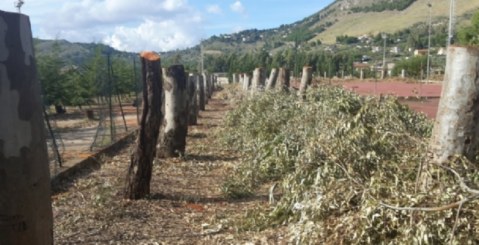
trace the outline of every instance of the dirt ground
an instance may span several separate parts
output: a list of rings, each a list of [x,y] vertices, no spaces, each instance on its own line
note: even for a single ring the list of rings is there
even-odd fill
[[[241,159],[237,153],[225,150],[213,143],[215,131],[221,124],[224,116],[231,106],[215,95],[204,112],[200,112],[199,124],[189,128],[187,152],[185,157],[161,160],[155,164],[151,185],[151,195],[147,200],[134,201],[122,200],[122,193],[127,168],[129,164],[129,149],[124,150],[111,159],[101,159],[102,164],[100,169],[86,169],[82,175],[63,184],[63,189],[57,190],[53,197],[55,244],[218,244],[286,244],[284,227],[260,232],[246,232],[238,230],[236,223],[237,218],[243,217],[246,211],[269,207],[267,191],[258,191],[254,197],[238,200],[225,199],[221,193],[221,185]]]
[[[442,86],[440,82],[421,83],[399,80],[393,80],[377,81],[371,80],[367,81],[355,80],[345,82],[336,82],[340,85],[347,89],[354,91],[359,94],[364,95],[390,95],[397,96],[401,102],[411,107],[412,109],[425,114],[428,118],[433,119],[435,118],[441,94]]]

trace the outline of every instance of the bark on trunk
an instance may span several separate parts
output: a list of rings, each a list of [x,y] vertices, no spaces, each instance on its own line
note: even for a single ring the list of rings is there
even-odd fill
[[[162,74],[160,56],[153,52],[142,52],[140,56],[142,65],[143,101],[143,109],[140,124],[139,132],[134,152],[131,156],[130,166],[128,171],[125,191],[124,196],[127,199],[140,199],[150,194],[150,184],[152,172],[152,166],[156,151],[156,146],[158,139],[159,130],[163,115],[161,110],[162,102]]]
[[[209,74],[205,73],[203,73],[204,86],[206,87],[204,88],[205,94],[205,105],[207,105],[209,101],[207,100],[211,97],[209,95],[210,85]]]
[[[163,109],[164,119],[160,131],[160,136],[158,156],[164,158],[173,157],[177,157],[184,154],[186,146],[186,139],[188,127],[188,89],[187,83],[188,79],[185,73],[183,65],[175,65],[163,70],[164,92],[165,96],[162,108]]]
[[[47,147],[44,133],[45,129],[39,83],[36,70],[30,22],[28,16],[0,11],[0,245],[48,245],[53,244],[53,228],[49,166]]]
[[[306,93],[307,89],[311,84],[312,80],[312,67],[306,66],[304,67],[303,68],[303,72],[299,90],[298,95],[303,99],[307,98],[306,97]]]
[[[197,84],[196,86],[197,80],[197,76],[195,75],[190,75],[188,81],[188,94],[189,108],[188,125],[196,125],[197,123],[198,110],[197,89]]]
[[[198,78],[198,101],[199,109],[203,111],[205,111],[206,100],[205,83],[205,76],[203,75],[199,75]]]
[[[278,73],[278,77],[276,86],[276,90],[281,91],[287,92],[289,91],[290,83],[290,70],[287,68],[280,68]]]
[[[278,75],[278,70],[275,68],[274,67],[271,71],[269,78],[266,85],[266,90],[270,90],[274,88],[276,85],[276,83]]]
[[[264,88],[265,77],[264,68],[256,68],[253,73],[253,76],[251,88],[251,93],[253,94],[257,92],[262,91]]]
[[[450,46],[448,50],[446,70],[442,93],[432,137],[432,149],[435,161],[439,163],[445,162],[450,156],[457,155],[463,155],[472,160],[475,156],[479,147],[479,49],[475,48],[455,47]]]

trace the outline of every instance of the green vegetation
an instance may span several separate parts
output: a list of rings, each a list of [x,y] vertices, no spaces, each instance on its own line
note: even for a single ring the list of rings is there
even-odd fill
[[[458,31],[458,40],[460,44],[466,45],[470,45],[479,46],[479,12],[478,12],[472,17],[471,21],[471,25],[465,27]]]
[[[431,167],[432,187],[428,193],[420,193],[416,191],[417,170],[427,158],[427,143],[431,133],[432,124],[425,117],[414,112],[391,97],[375,98],[365,98],[336,87],[321,87],[309,93],[306,101],[300,101],[295,94],[268,93],[241,101],[237,108],[228,115],[222,135],[223,142],[232,149],[244,153],[244,163],[236,167],[235,175],[224,185],[225,195],[240,197],[252,193],[261,186],[277,183],[282,196],[276,205],[249,213],[245,220],[240,221],[243,229],[256,230],[278,225],[287,225],[294,242],[302,244],[316,243],[321,244],[462,244],[478,241],[477,230],[479,212],[473,203],[465,203],[456,219],[457,209],[449,208],[434,212],[412,211],[400,211],[387,207],[382,204],[406,207],[440,207],[459,201],[466,195],[451,172],[438,167]],[[461,159],[453,159],[450,165],[459,171],[471,186],[479,185],[479,177],[476,165]]]
[[[336,36],[336,43],[345,44],[352,44],[359,43],[359,39],[357,37],[353,37],[346,35]]]
[[[403,10],[407,8],[413,3],[418,0],[396,0],[392,1],[388,0],[383,0],[372,4],[373,5],[362,7],[355,7],[350,10],[353,10],[351,11],[356,13],[361,12],[382,12],[388,10],[399,10],[399,11]]]
[[[37,56],[37,60],[39,76],[42,86],[44,102],[48,106],[53,105],[58,113],[65,113],[64,106],[78,106],[91,105],[94,98],[101,96],[106,96],[111,92],[112,95],[123,94],[128,94],[137,90],[136,85],[133,81],[133,65],[128,63],[123,59],[113,58],[110,74],[112,81],[112,86],[108,82],[108,67],[105,55],[101,54],[101,49],[97,49],[95,56],[80,66],[66,64],[60,56],[61,49],[58,45],[54,45],[52,54]]]
[[[404,59],[396,63],[396,65],[392,72],[394,77],[400,75],[402,70],[404,69],[408,77],[410,77],[418,79],[422,79],[422,74],[423,76],[426,72],[427,60],[427,56],[416,56],[409,59]]]

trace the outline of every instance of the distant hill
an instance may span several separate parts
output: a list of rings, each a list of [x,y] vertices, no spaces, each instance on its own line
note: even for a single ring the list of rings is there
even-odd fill
[[[337,0],[330,5],[314,14],[294,23],[282,25],[276,28],[264,30],[251,29],[236,33],[224,34],[212,37],[202,42],[206,53],[212,56],[228,53],[247,53],[267,50],[270,53],[295,47],[307,46],[311,49],[324,48],[324,46],[335,44],[337,36],[349,36],[358,37],[364,35],[373,36],[382,32],[393,33],[410,28],[416,28],[427,22],[429,12],[427,4],[430,0]],[[72,43],[62,40],[56,41],[35,39],[36,53],[40,57],[53,51],[54,45],[58,45],[62,56],[70,64],[82,64],[94,55],[97,48],[104,49],[108,47],[101,44],[94,44]],[[163,64],[182,62],[194,70],[199,66],[200,45],[180,51],[162,52]],[[433,0],[432,6],[433,25],[443,27],[447,24],[449,12],[449,0]],[[456,11],[458,26],[465,22],[475,11],[479,11],[479,1],[466,0],[457,2]],[[113,50],[115,56],[129,60],[137,54]]]

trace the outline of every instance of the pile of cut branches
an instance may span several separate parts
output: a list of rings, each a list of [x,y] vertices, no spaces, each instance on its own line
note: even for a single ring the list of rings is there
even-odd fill
[[[259,96],[244,99],[227,117],[226,125],[221,134],[222,141],[232,149],[243,153],[243,163],[236,168],[235,175],[224,184],[224,193],[231,197],[242,197],[250,194],[261,185],[278,183],[283,196],[272,208],[248,217],[253,220],[245,223],[247,229],[261,229],[269,226],[288,225],[292,241],[301,244],[310,242],[319,243],[427,243],[436,244],[448,241],[454,243],[479,242],[479,215],[473,199],[466,199],[471,193],[463,187],[466,179],[469,187],[474,188],[479,182],[479,175],[475,164],[461,158],[453,159],[448,168],[437,166],[429,168],[432,184],[427,193],[421,193],[417,188],[418,168],[427,161],[427,146],[433,124],[426,117],[411,110],[392,97],[362,97],[337,87],[322,86],[311,91],[304,101],[291,94],[267,92]]]

